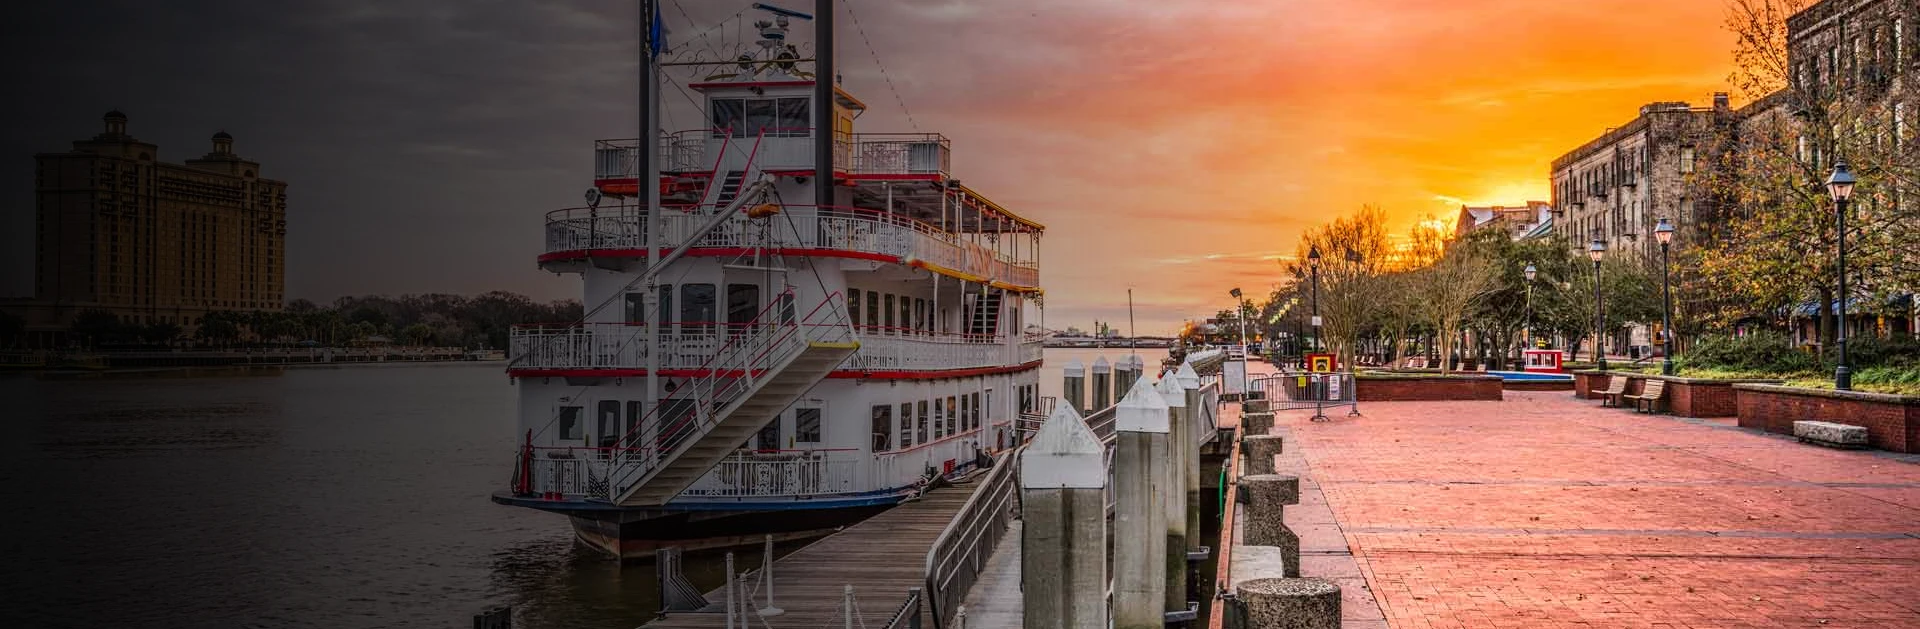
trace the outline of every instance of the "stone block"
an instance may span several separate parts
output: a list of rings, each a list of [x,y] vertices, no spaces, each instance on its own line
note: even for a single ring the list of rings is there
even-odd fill
[[[1274,415],[1270,412],[1251,412],[1240,415],[1241,431],[1243,435],[1263,435],[1271,433],[1274,423]]]
[[[1268,400],[1264,399],[1249,399],[1242,402],[1242,413],[1261,413],[1270,412],[1270,404]]]
[[[1243,543],[1252,546],[1276,546],[1286,559],[1287,577],[1298,577],[1300,540],[1285,524],[1285,506],[1299,503],[1299,479],[1293,476],[1273,475],[1252,475],[1241,477],[1241,486],[1246,490],[1249,505],[1243,531]]]
[[[1242,445],[1245,455],[1245,461],[1242,475],[1246,476],[1257,475],[1270,475],[1275,473],[1275,457],[1283,452],[1283,437],[1275,435],[1256,434],[1243,437]]]
[[[1802,441],[1844,448],[1865,448],[1868,444],[1868,431],[1866,427],[1819,421],[1793,421],[1793,434]]]
[[[1339,629],[1341,625],[1341,602],[1339,586],[1331,581],[1314,578],[1269,578],[1243,582],[1238,585],[1237,594],[1240,610],[1244,615],[1244,626],[1265,629]]]

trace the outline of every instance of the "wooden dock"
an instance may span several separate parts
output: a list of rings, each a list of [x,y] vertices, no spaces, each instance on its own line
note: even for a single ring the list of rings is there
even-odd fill
[[[907,598],[909,588],[925,586],[925,557],[932,544],[979,485],[976,480],[930,492],[919,501],[900,505],[827,537],[776,561],[774,569],[774,604],[785,611],[781,615],[752,619],[748,627],[773,629],[839,627],[844,626],[844,586],[852,585],[858,615],[852,626],[882,627]],[[645,624],[643,629],[720,629],[726,625],[725,613],[681,613]],[[704,595],[717,606],[725,600],[719,588]],[[923,627],[934,627],[926,605],[922,605]],[[760,594],[750,608],[765,605],[764,593]]]

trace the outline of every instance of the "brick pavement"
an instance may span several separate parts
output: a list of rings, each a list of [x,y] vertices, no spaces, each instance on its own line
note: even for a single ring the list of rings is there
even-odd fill
[[[1279,412],[1275,432],[1290,435],[1282,459],[1297,456],[1337,522],[1297,526],[1305,544],[1345,541],[1389,625],[1399,628],[1578,627],[1756,628],[1761,627],[1920,627],[1920,465],[1911,457],[1821,449],[1708,421],[1637,415],[1557,392],[1508,392],[1505,402],[1411,402],[1362,404],[1363,417],[1312,424],[1302,412]]]

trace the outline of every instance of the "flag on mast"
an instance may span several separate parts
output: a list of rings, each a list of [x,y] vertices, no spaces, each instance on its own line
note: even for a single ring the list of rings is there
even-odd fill
[[[664,33],[666,33],[659,3],[652,3],[653,13],[651,17],[648,38],[651,48],[650,52],[653,57],[658,57],[665,49]]]

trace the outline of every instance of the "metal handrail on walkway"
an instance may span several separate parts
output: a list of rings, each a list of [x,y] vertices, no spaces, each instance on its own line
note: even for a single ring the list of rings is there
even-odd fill
[[[974,583],[1010,525],[1018,499],[1019,454],[1025,449],[1023,444],[998,456],[994,468],[981,480],[979,486],[935,540],[925,558],[926,601],[930,606],[935,628],[944,629]]]

